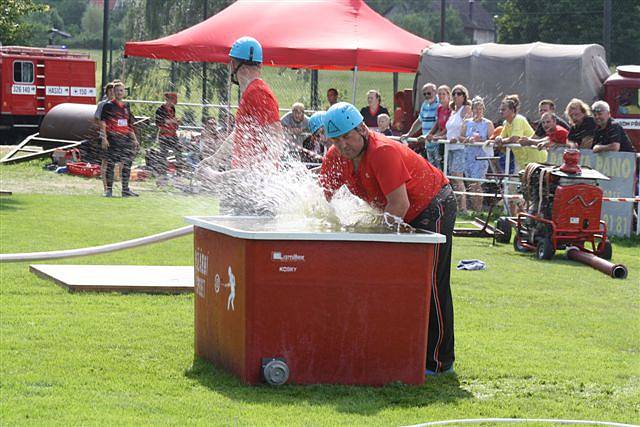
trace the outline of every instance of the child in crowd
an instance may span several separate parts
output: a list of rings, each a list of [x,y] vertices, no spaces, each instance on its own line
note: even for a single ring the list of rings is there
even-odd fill
[[[378,132],[383,134],[387,136],[389,136],[393,135],[393,133],[390,127],[390,118],[388,114],[383,113],[378,115],[377,120]]]

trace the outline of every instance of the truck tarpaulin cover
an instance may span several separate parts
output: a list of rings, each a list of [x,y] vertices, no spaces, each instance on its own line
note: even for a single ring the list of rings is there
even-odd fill
[[[125,46],[125,55],[178,61],[211,62],[229,62],[228,53],[233,42],[242,35],[256,38],[263,45],[265,65],[298,68],[346,70],[358,66],[359,71],[413,72],[417,71],[421,50],[433,44],[400,28],[368,7],[363,0],[322,0],[274,1],[240,0],[203,22],[180,32],[160,39],[141,42],[128,42]]]
[[[451,85],[460,84],[466,86],[472,96],[478,95],[485,98],[487,117],[497,120],[499,103],[503,96],[510,94],[518,94],[521,102],[520,113],[531,119],[538,119],[538,101],[548,98],[555,101],[556,107],[560,114],[572,98],[578,98],[590,104],[599,98],[602,85],[610,73],[606,61],[604,47],[595,44],[585,45],[560,45],[537,42],[532,44],[509,45],[490,43],[485,44],[456,46],[445,44],[433,45],[422,54],[418,73],[416,77],[417,88],[428,82]],[[416,98],[416,107],[423,101]]]

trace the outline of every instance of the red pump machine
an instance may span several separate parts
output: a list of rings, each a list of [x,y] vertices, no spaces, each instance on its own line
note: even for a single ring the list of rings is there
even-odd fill
[[[579,166],[580,154],[578,150],[566,150],[564,154],[564,163],[561,167],[531,162],[521,173],[521,189],[526,203],[525,212],[520,212],[516,218],[501,218],[496,225],[509,236],[509,222],[515,227],[514,248],[521,252],[534,251],[539,259],[551,259],[557,249],[563,249],[573,246],[608,260],[612,257],[611,243],[607,238],[606,224],[601,218],[603,191],[597,184],[597,180],[608,180],[609,178],[596,170]],[[508,242],[508,236],[503,239]],[[499,236],[498,241],[504,240]]]

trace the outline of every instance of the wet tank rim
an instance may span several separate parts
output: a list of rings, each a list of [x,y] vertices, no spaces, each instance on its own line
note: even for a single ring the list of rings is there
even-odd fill
[[[295,224],[282,223],[271,217],[237,216],[187,216],[184,221],[199,227],[234,237],[251,240],[302,240],[325,241],[365,241],[376,242],[429,244],[442,243],[446,242],[446,236],[436,233],[425,231],[414,233],[397,233],[392,230],[385,228],[372,229],[367,227],[361,231],[356,228],[347,230],[322,230],[301,228]]]

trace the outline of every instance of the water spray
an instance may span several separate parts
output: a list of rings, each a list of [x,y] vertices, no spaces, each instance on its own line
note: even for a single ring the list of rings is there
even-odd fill
[[[382,215],[384,225],[392,229],[396,229],[396,233],[406,232],[413,233],[417,230],[410,225],[404,222],[403,218],[392,214],[388,212],[384,212]]]

